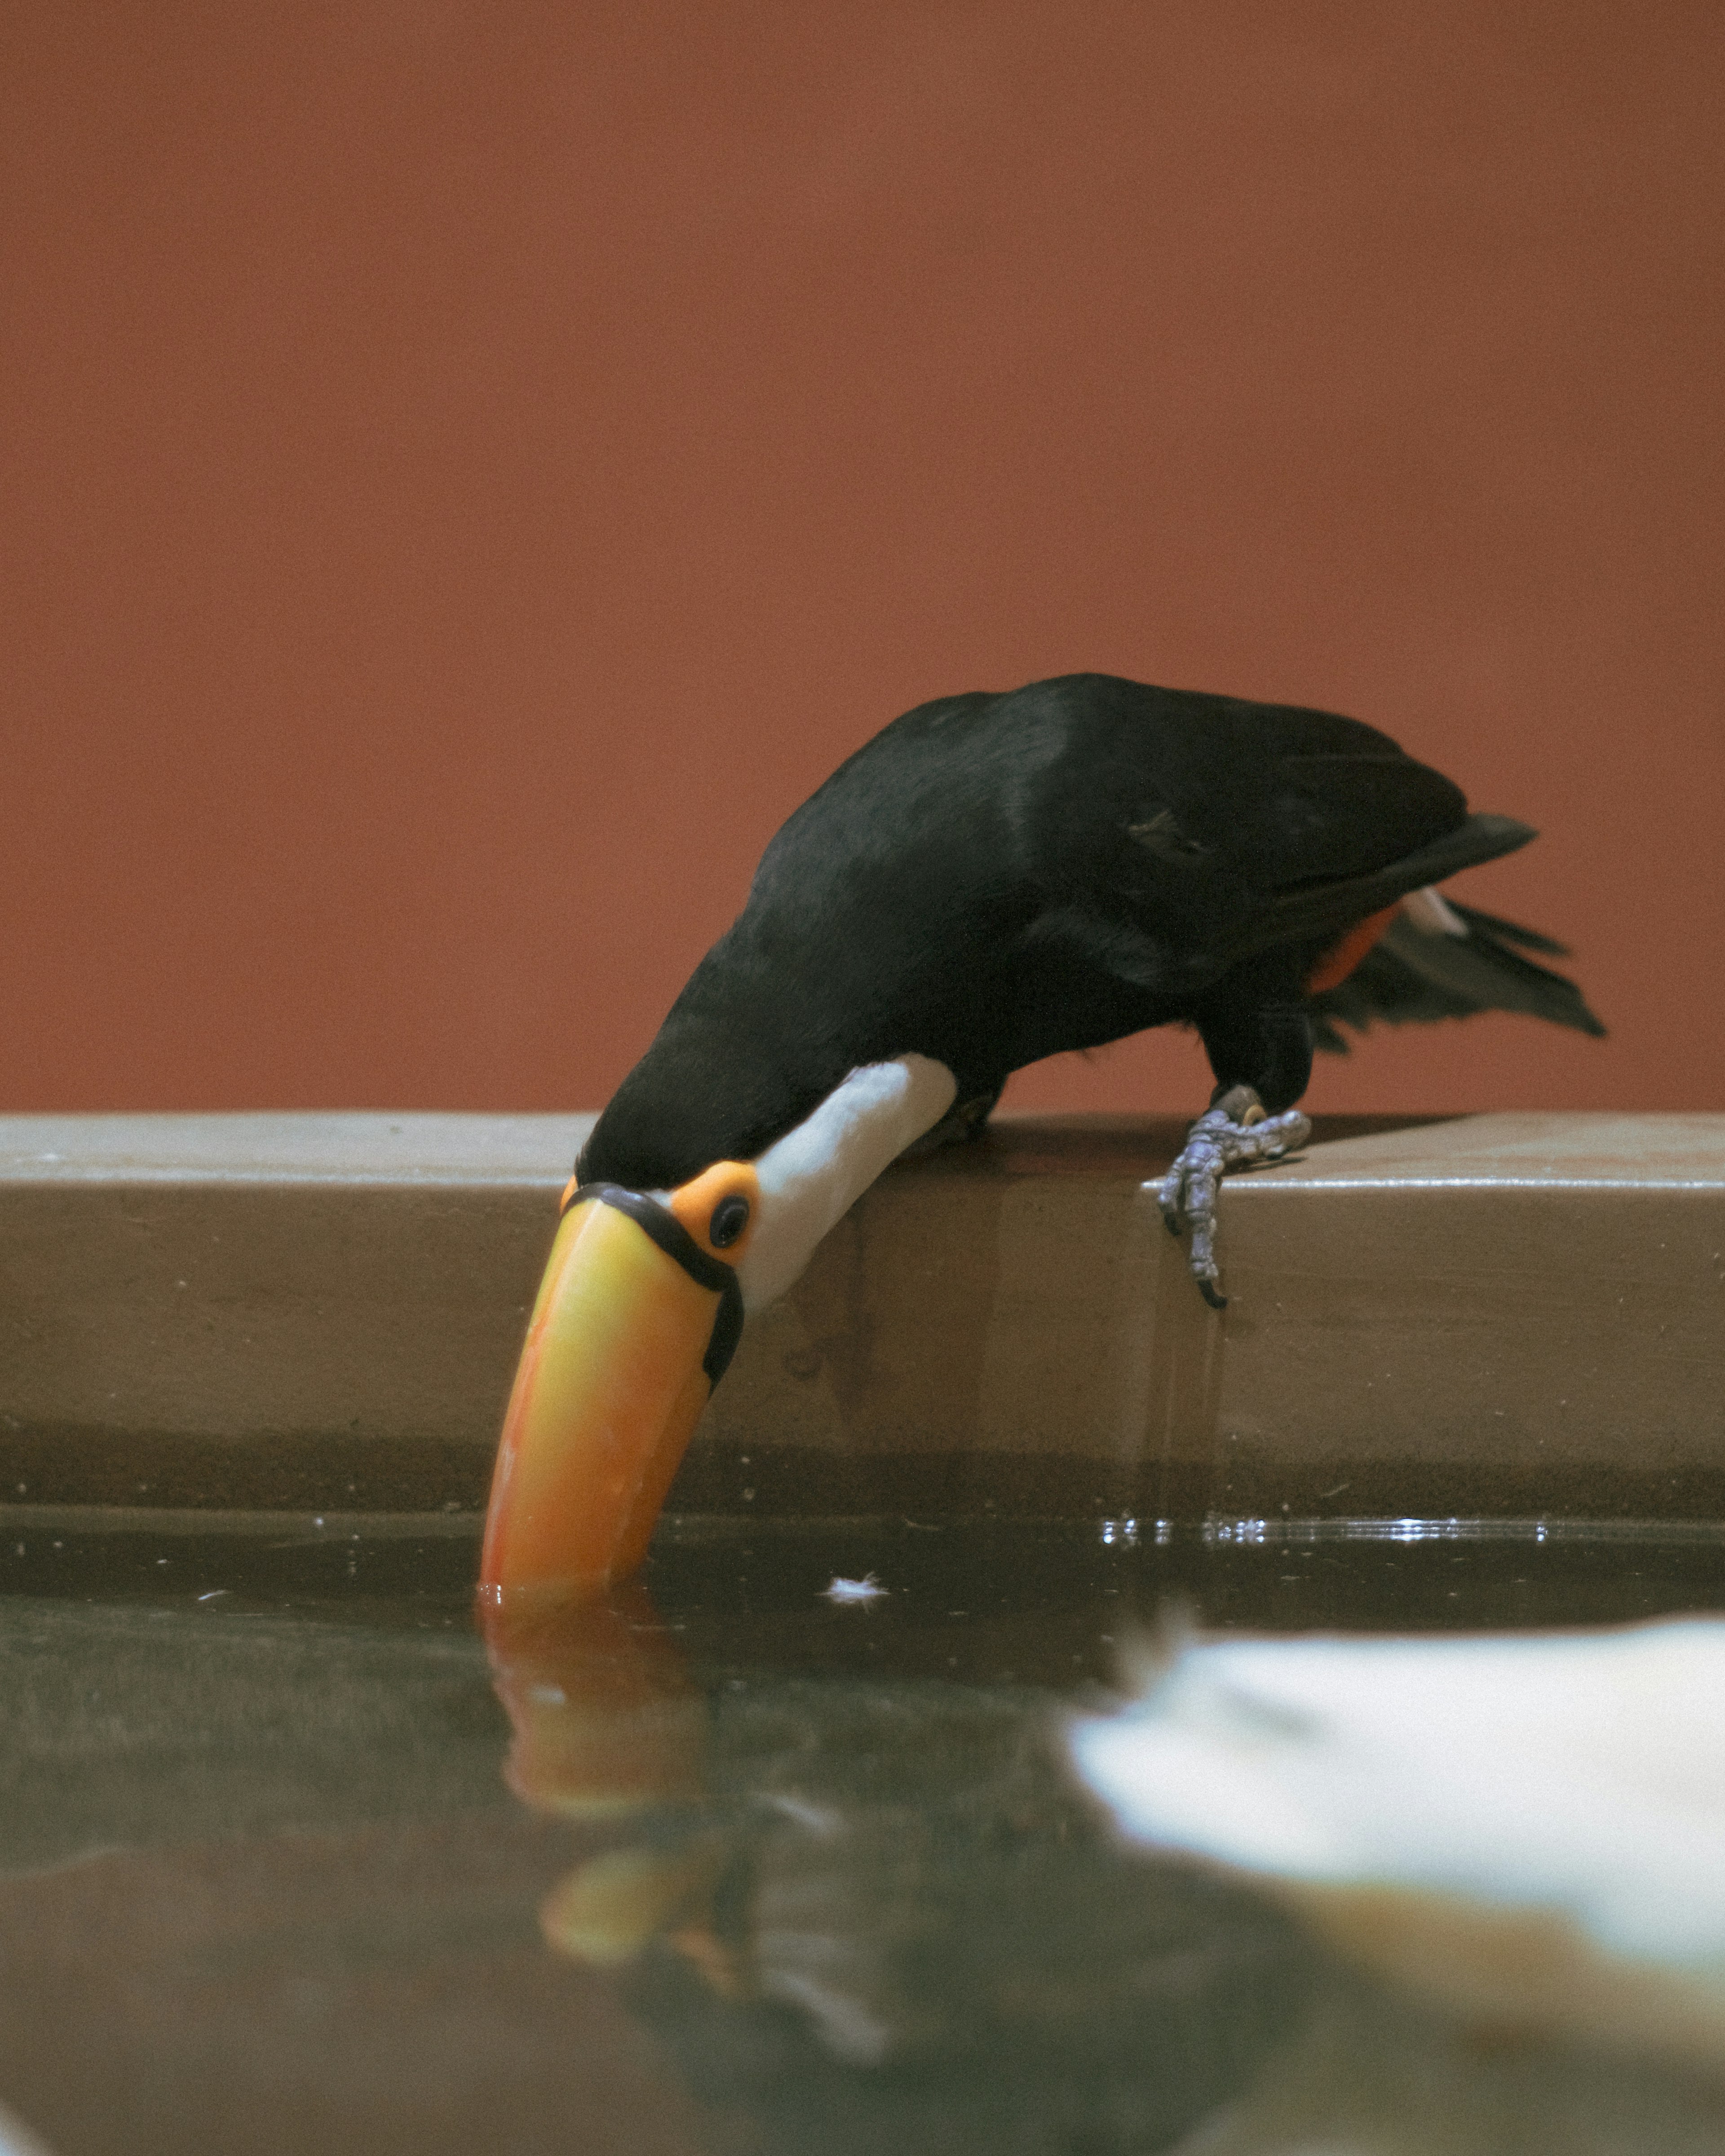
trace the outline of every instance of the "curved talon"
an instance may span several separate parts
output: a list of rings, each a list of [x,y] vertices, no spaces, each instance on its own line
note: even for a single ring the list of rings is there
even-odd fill
[[[1201,1293],[1211,1308],[1224,1309],[1228,1302],[1217,1288],[1218,1270],[1213,1252],[1219,1180],[1231,1168],[1253,1167],[1278,1159],[1310,1137],[1310,1121],[1297,1109],[1266,1116],[1255,1096],[1242,1086],[1225,1096],[1228,1105],[1211,1107],[1192,1125],[1187,1143],[1159,1185],[1158,1195],[1165,1224],[1177,1235],[1183,1222],[1191,1226],[1190,1268]],[[1228,1111],[1238,1109],[1238,1121]]]

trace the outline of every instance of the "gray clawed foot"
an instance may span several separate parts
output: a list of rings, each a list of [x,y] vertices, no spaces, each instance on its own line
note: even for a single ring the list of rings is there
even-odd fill
[[[1310,1136],[1310,1120],[1296,1108],[1270,1117],[1249,1088],[1235,1087],[1194,1123],[1186,1144],[1159,1186],[1158,1199],[1165,1225],[1176,1235],[1189,1224],[1191,1229],[1190,1267],[1201,1294],[1212,1309],[1225,1309],[1227,1299],[1220,1293],[1214,1249],[1218,1192],[1221,1177],[1231,1168],[1249,1168],[1278,1159],[1304,1143]]]

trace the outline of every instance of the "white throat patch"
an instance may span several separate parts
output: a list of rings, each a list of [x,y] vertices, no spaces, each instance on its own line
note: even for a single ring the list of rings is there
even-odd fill
[[[888,1062],[855,1069],[809,1116],[754,1161],[762,1196],[757,1224],[737,1270],[746,1312],[757,1311],[782,1296],[802,1273],[817,1245],[895,1158],[938,1122],[956,1098],[957,1081],[947,1065],[911,1053]]]

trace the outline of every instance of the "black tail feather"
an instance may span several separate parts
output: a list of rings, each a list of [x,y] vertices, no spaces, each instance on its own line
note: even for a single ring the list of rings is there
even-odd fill
[[[1574,983],[1522,956],[1517,945],[1548,955],[1566,956],[1565,947],[1532,929],[1448,901],[1468,932],[1466,937],[1428,933],[1401,915],[1347,980],[1310,1000],[1315,1046],[1332,1053],[1348,1053],[1348,1043],[1337,1028],[1342,1024],[1363,1034],[1373,1023],[1422,1023],[1495,1009],[1525,1014],[1597,1037],[1606,1032]]]
[[[1445,901],[1471,929],[1482,931],[1497,939],[1550,956],[1569,957],[1569,947],[1536,931],[1481,911],[1456,905],[1454,901]]]

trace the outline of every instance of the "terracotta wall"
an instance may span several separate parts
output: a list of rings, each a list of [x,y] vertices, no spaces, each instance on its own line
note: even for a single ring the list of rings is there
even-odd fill
[[[1335,706],[1368,718],[1545,836],[1462,893],[1563,934],[1614,1036],[1601,1045],[1505,1018],[1384,1040],[1319,1073],[1318,1106],[1725,1106],[1721,956],[1720,73],[1725,19],[1715,5],[1563,0],[736,0],[13,1],[4,19],[4,860],[0,867],[0,1106],[596,1106],[741,898],[761,844],[834,762],[899,709],[932,694],[1086,667]],[[1021,1103],[1190,1106],[1205,1088],[1190,1042],[1162,1038],[1028,1074]]]

